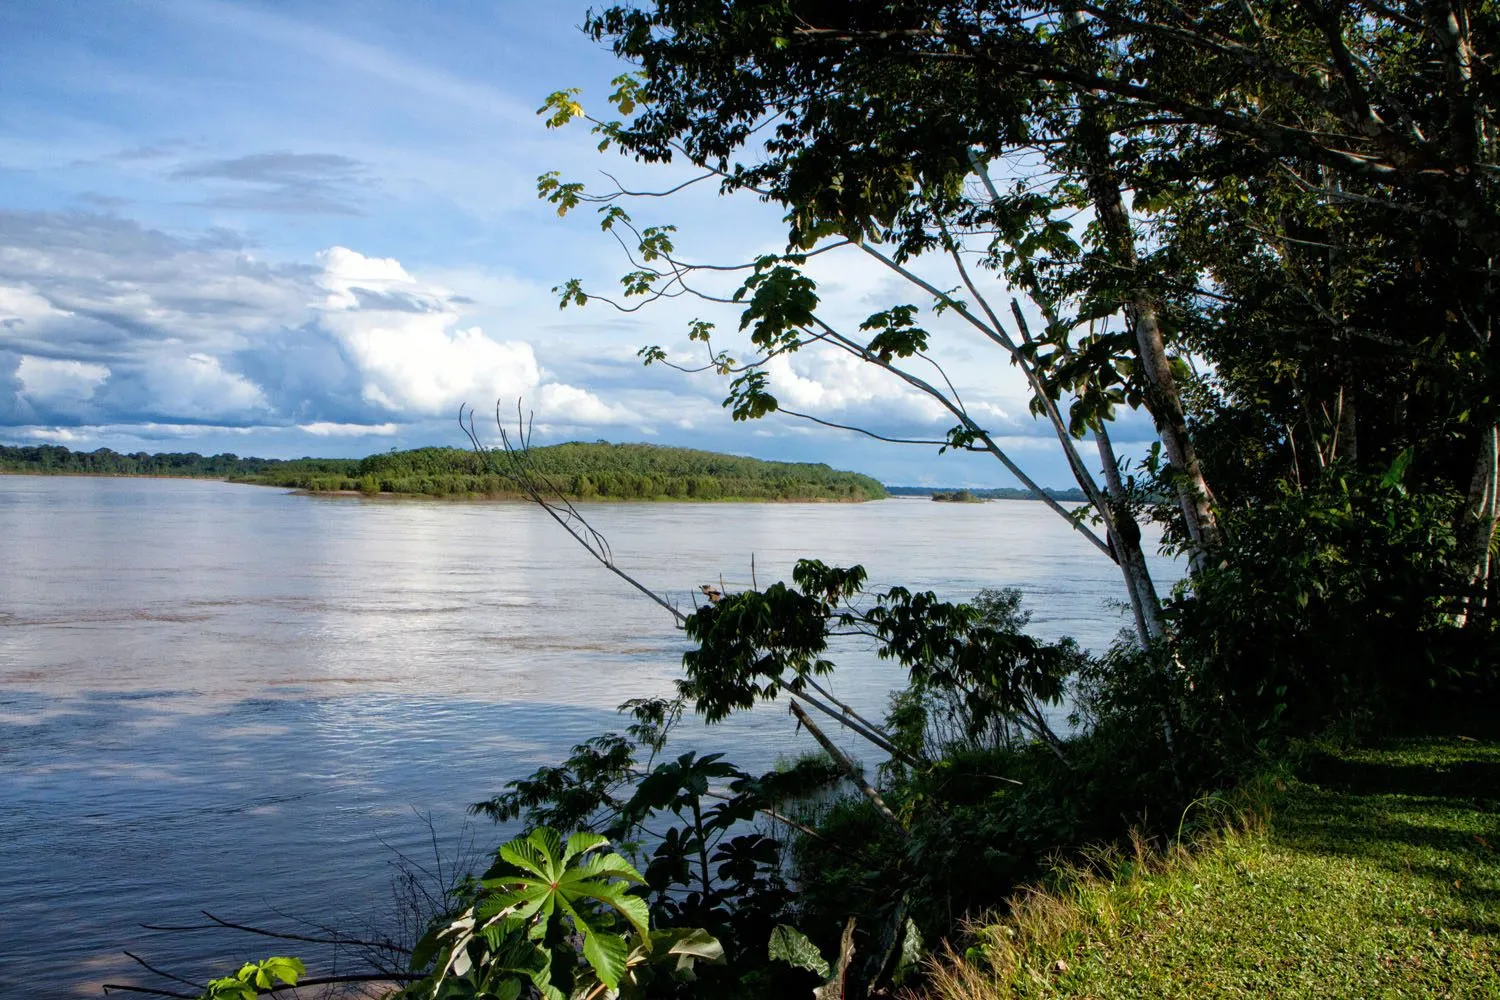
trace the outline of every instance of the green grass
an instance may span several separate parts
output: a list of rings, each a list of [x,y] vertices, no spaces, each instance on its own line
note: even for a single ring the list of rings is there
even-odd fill
[[[976,930],[976,948],[938,968],[932,992],[946,1000],[987,1000],[1000,997],[1098,998],[1305,997],[1311,998],[1500,997],[1500,743],[1449,738],[1391,742],[1375,749],[1305,751],[1272,803],[1271,820],[1245,823],[1192,850],[1105,856],[1091,874],[1075,868],[1063,874],[1056,889],[1024,896],[1004,920]]]

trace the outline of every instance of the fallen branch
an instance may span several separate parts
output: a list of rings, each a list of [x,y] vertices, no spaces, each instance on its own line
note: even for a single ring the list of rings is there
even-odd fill
[[[905,839],[910,839],[910,832],[886,804],[876,789],[867,782],[854,763],[837,745],[833,743],[811,719],[795,698],[790,701],[790,711],[845,773],[846,777],[858,787],[875,807],[882,817]]]

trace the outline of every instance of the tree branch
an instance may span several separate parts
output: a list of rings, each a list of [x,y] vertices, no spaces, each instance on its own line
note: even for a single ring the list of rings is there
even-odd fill
[[[866,781],[852,760],[817,727],[795,698],[790,701],[789,710],[837,764],[849,780],[859,788],[881,816],[906,840],[910,840],[911,834],[885,803],[877,790]]]

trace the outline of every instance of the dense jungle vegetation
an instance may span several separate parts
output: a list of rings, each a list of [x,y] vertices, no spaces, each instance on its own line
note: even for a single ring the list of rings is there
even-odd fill
[[[641,444],[574,443],[528,449],[527,460],[531,474],[542,477],[562,494],[576,499],[787,500],[870,500],[885,497],[884,486],[867,476],[834,470],[824,464],[773,462],[690,449]],[[437,495],[518,495],[520,491],[502,454],[484,454],[456,448],[425,448],[376,454],[349,465],[336,476],[294,467],[272,469],[243,481],[319,491],[352,490],[374,493]]]
[[[705,316],[734,300],[726,332],[703,318],[684,331],[691,356],[648,345],[643,361],[723,375],[735,418],[801,417],[779,401],[767,362],[796,351],[835,350],[884,371],[953,415],[944,447],[986,453],[1031,487],[1023,468],[927,362],[931,348],[961,326],[1020,372],[1088,502],[1076,529],[1118,568],[1133,626],[1104,652],[1033,636],[1019,594],[997,589],[959,603],[908,588],[868,589],[863,569],[803,560],[791,580],[720,596],[678,619],[690,644],[676,696],[628,702],[626,726],[580,743],[570,758],[498,790],[478,811],[528,828],[479,879],[461,884],[402,969],[407,997],[867,997],[931,987],[935,968],[1004,996],[1006,899],[1063,853],[1129,841],[1174,844],[1221,822],[1213,808],[1308,738],[1454,729],[1492,745],[1497,691],[1497,495],[1500,491],[1500,273],[1500,10],[1474,0],[1177,3],[1149,0],[836,3],[795,0],[659,0],[592,10],[584,30],[625,62],[607,111],[566,90],[546,100],[547,125],[592,127],[600,144],[641,161],[674,164],[656,196],[692,182],[771,203],[786,215],[786,251],[735,261],[691,261],[677,251],[671,200],[544,175],[539,192],[563,213],[588,210],[633,252],[619,292],[563,284],[564,305],[617,306],[701,294]],[[721,756],[671,749],[673,722],[693,711],[712,723],[768,700],[785,705],[824,752],[768,774],[749,774]],[[815,263],[826,252],[862,259],[909,291],[851,329],[821,303]],[[865,718],[835,698],[827,678],[857,642],[908,670],[882,718]],[[1189,572],[1169,594],[1158,591],[1140,549],[1144,521],[1157,522]],[[1140,462],[1117,455],[1108,432],[1123,409],[1148,414],[1159,440]],[[1378,811],[1353,810],[1323,831],[1364,843],[1388,837]],[[1396,794],[1415,776],[1394,764],[1365,772]],[[1287,985],[1286,996],[1345,989],[1331,976]],[[1115,970],[1086,955],[1079,981],[1113,980]],[[1359,921],[1359,909],[1322,905],[1314,919]],[[1274,928],[1247,922],[1231,933],[1264,944]],[[1495,936],[1477,909],[1469,934]]]
[[[123,454],[104,448],[89,452],[74,451],[58,445],[20,446],[0,446],[0,472],[49,475],[58,474],[225,478],[256,475],[270,468],[287,464],[279,460],[240,457],[230,453],[208,456],[192,453],[166,453],[150,454],[143,452]],[[340,460],[330,460],[329,470],[341,468],[345,463]]]
[[[118,453],[105,449],[84,453],[57,446],[0,447],[0,472],[200,477],[321,492],[360,491],[370,495],[387,494],[438,496],[522,496],[502,455],[491,456],[454,448],[428,448],[376,454],[362,459],[262,459],[223,455]],[[765,500],[872,500],[887,496],[883,486],[868,476],[834,470],[824,464],[773,462],[684,448],[599,442],[564,444],[530,449],[527,454],[530,469],[564,495],[579,499]]]

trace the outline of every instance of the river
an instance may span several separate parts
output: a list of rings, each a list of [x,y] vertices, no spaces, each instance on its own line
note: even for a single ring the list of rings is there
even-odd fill
[[[229,920],[316,934],[324,926],[361,934],[389,923],[397,856],[448,863],[492,846],[510,832],[466,817],[464,808],[621,720],[614,707],[628,697],[669,693],[684,645],[667,614],[597,565],[541,511],[525,504],[329,499],[207,481],[0,476],[0,997],[97,996],[104,981],[174,987],[133,964],[123,950],[196,981],[254,956],[317,951],[216,930],[145,930],[141,925],[201,926],[205,909]],[[864,504],[595,504],[583,508],[627,569],[689,608],[699,585],[750,586],[786,577],[799,557],[868,567],[872,587],[898,583],[961,599],[988,585],[1021,587],[1040,635],[1070,634],[1099,649],[1126,623],[1117,571],[1040,503],[946,504],[900,499]],[[708,731],[686,726],[683,744],[721,749],[750,770],[814,747],[775,704]],[[878,713],[899,674],[864,650],[851,650],[830,686],[860,710]]]

